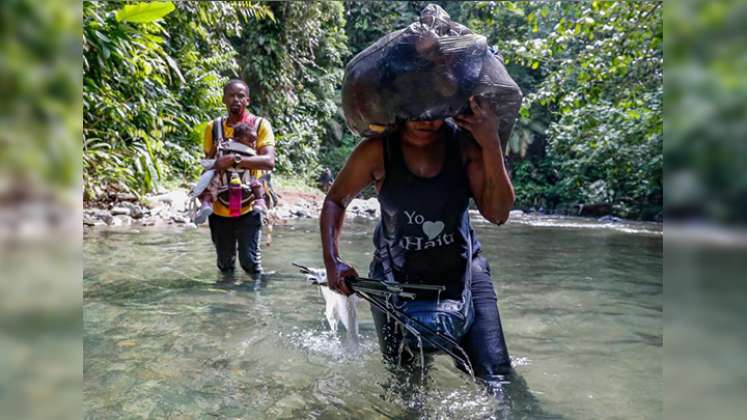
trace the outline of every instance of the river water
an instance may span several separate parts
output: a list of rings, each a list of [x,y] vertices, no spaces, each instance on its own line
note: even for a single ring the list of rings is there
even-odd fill
[[[472,221],[491,266],[506,338],[517,374],[506,382],[502,398],[492,398],[444,356],[437,356],[425,383],[406,387],[388,371],[381,359],[368,306],[364,301],[358,304],[362,344],[359,352],[351,355],[338,337],[330,336],[323,314],[324,304],[318,290],[308,285],[289,263],[322,266],[317,221],[306,220],[275,228],[272,246],[264,250],[264,266],[277,272],[256,282],[241,273],[235,286],[218,285],[209,230],[168,227],[156,229],[87,230],[84,242],[84,396],[86,418],[298,418],[343,419],[383,418],[653,419],[662,417],[662,234],[660,225],[629,223],[606,224],[587,219],[522,216],[501,227]],[[373,221],[350,221],[341,238],[341,254],[364,274],[371,258]]]

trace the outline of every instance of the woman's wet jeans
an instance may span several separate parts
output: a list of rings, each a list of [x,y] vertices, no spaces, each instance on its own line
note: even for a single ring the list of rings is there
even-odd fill
[[[477,255],[472,262],[472,283],[471,288],[475,313],[475,317],[472,327],[462,339],[460,344],[465,351],[473,368],[475,376],[491,384],[500,382],[511,370],[510,360],[503,332],[498,308],[496,295],[491,278],[490,268],[484,257]],[[385,358],[389,362],[399,365],[406,365],[415,362],[419,357],[416,349],[407,353],[400,352],[401,329],[397,327],[392,318],[388,320],[386,314],[372,307],[372,313],[376,327],[380,345]],[[465,367],[457,363],[457,367],[466,371]]]

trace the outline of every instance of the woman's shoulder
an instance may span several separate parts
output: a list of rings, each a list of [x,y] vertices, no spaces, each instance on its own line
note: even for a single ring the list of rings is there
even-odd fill
[[[379,135],[365,138],[355,147],[349,160],[355,164],[364,166],[372,175],[374,179],[378,180],[382,178],[384,174],[384,150],[383,148],[384,140],[383,136]]]
[[[354,149],[351,154],[351,160],[357,162],[371,168],[375,168],[379,166],[383,166],[383,149],[382,145],[383,143],[381,138],[377,136],[378,137],[368,137],[363,139]]]

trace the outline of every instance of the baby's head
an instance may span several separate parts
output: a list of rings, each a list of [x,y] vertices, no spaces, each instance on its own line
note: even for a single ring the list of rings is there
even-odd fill
[[[239,123],[233,127],[233,139],[238,142],[250,147],[254,147],[256,139],[256,131],[252,130],[249,124],[245,123]]]

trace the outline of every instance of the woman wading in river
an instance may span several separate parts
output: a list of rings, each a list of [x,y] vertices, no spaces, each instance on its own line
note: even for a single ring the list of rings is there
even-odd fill
[[[343,261],[338,251],[338,241],[347,204],[368,184],[375,183],[381,208],[381,219],[374,233],[375,251],[369,274],[372,278],[403,283],[423,283],[443,285],[446,289],[440,295],[420,293],[415,301],[391,303],[406,312],[411,308],[413,313],[432,311],[436,328],[453,333],[466,354],[476,377],[495,385],[510,368],[510,361],[505,342],[487,260],[480,256],[480,246],[471,228],[468,215],[469,197],[474,199],[482,215],[491,222],[499,225],[505,223],[514,200],[513,188],[504,166],[502,148],[498,133],[498,119],[485,103],[472,96],[470,100],[472,115],[461,115],[454,118],[458,126],[444,120],[408,121],[393,133],[366,139],[354,150],[326,196],[320,219],[324,261],[330,287],[346,295],[353,293],[345,279],[358,276],[356,271]],[[412,340],[387,314],[371,306],[382,352],[387,360],[398,363],[411,363],[419,352]],[[469,370],[461,360],[458,367]]]

